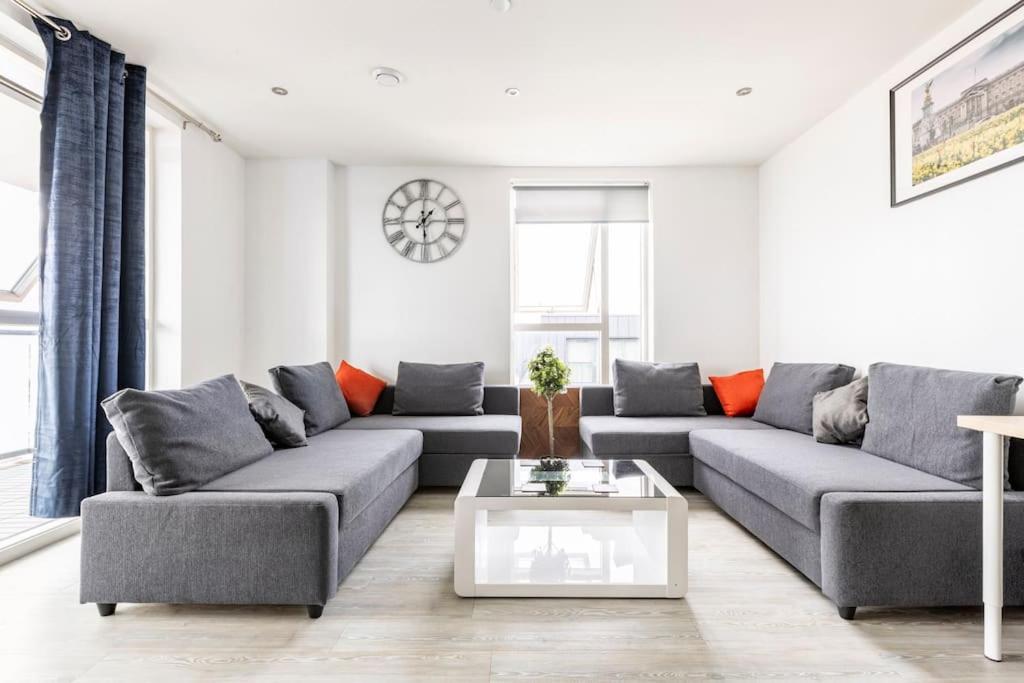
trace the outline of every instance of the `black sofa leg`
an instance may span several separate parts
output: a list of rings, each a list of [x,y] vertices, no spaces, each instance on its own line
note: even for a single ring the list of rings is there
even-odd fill
[[[114,614],[116,609],[117,603],[96,603],[96,605],[98,612],[101,617],[105,617],[110,616]]]
[[[857,608],[856,606],[848,607],[841,606],[837,606],[839,615],[842,619],[847,620],[854,620]]]
[[[307,610],[309,618],[313,619],[317,619],[321,617],[323,613],[324,609],[324,605],[307,605]]]

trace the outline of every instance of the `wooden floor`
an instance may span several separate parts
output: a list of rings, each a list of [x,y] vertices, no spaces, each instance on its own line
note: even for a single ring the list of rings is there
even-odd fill
[[[918,680],[1024,680],[1024,610],[1006,610],[1006,662],[993,664],[981,655],[981,610],[861,610],[855,622],[843,622],[821,592],[698,494],[690,492],[690,592],[686,600],[615,600],[461,599],[452,593],[452,492],[426,492],[413,499],[342,586],[319,621],[308,620],[304,608],[120,605],[114,618],[98,618],[94,606],[77,604],[78,540],[73,538],[0,568],[0,680],[132,680],[145,682],[235,677],[246,680],[449,680],[661,680],[684,679],[811,680],[840,677]]]

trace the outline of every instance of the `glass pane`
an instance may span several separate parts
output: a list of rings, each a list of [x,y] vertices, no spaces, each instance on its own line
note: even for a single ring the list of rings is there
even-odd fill
[[[516,331],[513,335],[513,359],[516,381],[520,384],[529,384],[527,365],[536,353],[545,346],[551,345],[558,356],[569,365],[572,372],[570,379],[570,384],[588,384],[597,382],[599,378],[597,370],[600,366],[600,332],[556,331],[530,332]]]
[[[3,380],[0,384],[0,458],[32,449],[34,440],[37,339],[34,330],[29,333],[14,332],[0,328],[0,376]]]
[[[2,229],[4,247],[0,251],[0,290],[12,291],[20,278],[30,269],[38,254],[39,248],[38,201],[36,192],[0,182],[0,222]]]
[[[37,193],[39,176],[39,146],[40,124],[38,110],[10,97],[0,97],[0,147],[3,151],[0,155],[0,232],[4,249],[0,250],[0,290],[12,290],[19,279],[30,267],[38,254],[39,246],[38,203]]]
[[[517,281],[515,285],[517,298],[516,322],[542,322],[546,315],[553,313],[578,315],[582,314],[597,315],[600,292],[597,284],[595,262],[597,231],[596,226],[584,224],[518,224],[516,228]]]
[[[622,223],[608,225],[608,296],[609,318],[609,365],[616,358],[639,360],[643,359],[644,255],[644,236],[647,225]]]

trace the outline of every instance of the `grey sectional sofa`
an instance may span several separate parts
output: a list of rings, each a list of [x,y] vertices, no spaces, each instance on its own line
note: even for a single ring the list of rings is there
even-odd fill
[[[393,386],[384,392],[372,416],[353,419],[340,427],[309,437],[306,447],[275,450],[269,455],[203,485],[200,490],[169,496],[153,496],[141,491],[126,453],[113,433],[107,441],[107,491],[82,503],[81,602],[96,602],[101,615],[112,614],[118,602],[306,605],[311,617],[318,617],[338,586],[420,485],[460,486],[473,458],[515,458],[520,438],[519,388],[507,386],[484,387],[484,415],[460,417],[432,416],[390,416]]]
[[[981,604],[981,492],[972,487],[855,447],[818,443],[812,436],[740,418],[723,417],[715,393],[705,386],[706,417],[664,418],[623,418],[614,416],[611,387],[598,386],[581,388],[580,438],[586,456],[644,458],[676,485],[695,487],[822,589],[837,606],[841,617],[852,619],[858,606],[957,606]],[[1024,572],[1019,571],[1024,551],[1024,491],[1007,491],[1005,499],[1005,605],[1024,605]],[[1024,456],[1014,442],[1009,461],[1010,487],[1024,490]],[[915,430],[907,423],[905,431],[927,439],[936,429]]]
[[[744,417],[726,417],[712,386],[704,385],[704,407],[709,415],[702,417],[615,417],[613,402],[613,389],[610,385],[581,386],[580,397],[580,443],[583,456],[607,459],[642,459],[647,461],[674,486],[684,487],[693,486],[693,463],[689,435],[691,431],[699,429],[761,430],[774,428]]]

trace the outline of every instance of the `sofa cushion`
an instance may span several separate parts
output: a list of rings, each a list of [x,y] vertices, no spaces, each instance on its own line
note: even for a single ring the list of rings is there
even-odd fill
[[[351,365],[343,360],[334,374],[352,415],[363,416],[371,414],[387,384],[384,380]]]
[[[812,412],[813,434],[816,440],[822,443],[839,444],[859,444],[863,437],[865,427],[868,422],[867,402],[868,394],[868,378],[865,376],[839,388],[816,394],[813,400]]]
[[[403,472],[417,461],[421,451],[422,436],[416,431],[353,431],[329,430],[308,439],[308,447],[296,450],[279,450],[264,459],[212,481],[202,487],[202,491],[313,492],[333,493],[339,500],[340,524],[344,525],[355,518]]]
[[[656,363],[616,359],[612,365],[614,415],[619,416],[641,417],[646,416],[703,416],[707,414],[703,404],[703,393],[698,363]]]
[[[854,367],[837,364],[789,363],[774,363],[759,399],[753,416],[754,420],[780,428],[812,435],[812,405],[814,396],[819,392],[828,391],[847,384],[853,379]]]
[[[102,401],[102,407],[131,463],[135,478],[146,492],[152,495],[172,495],[191,491],[216,478],[268,456],[273,448],[250,413],[245,395],[234,376],[226,375],[183,389],[152,391],[124,389]]]
[[[763,370],[759,369],[745,371],[727,376],[710,376],[709,380],[722,406],[722,411],[725,415],[734,417],[743,416],[752,416],[756,408],[759,398],[764,386],[764,377]]]
[[[349,420],[351,416],[349,409],[330,364],[325,362],[299,366],[277,366],[268,371],[278,392],[305,412],[304,421],[307,436],[312,436],[333,428]]]
[[[601,457],[624,455],[667,454],[690,454],[689,433],[697,429],[745,429],[770,430],[774,428],[745,418],[716,415],[697,417],[619,417],[606,415],[580,417],[580,435],[589,450],[595,455]]]
[[[484,384],[484,362],[477,362],[445,365],[403,362],[399,366],[395,387],[393,415],[419,415],[470,416],[483,414]]]
[[[259,385],[239,381],[248,401],[250,412],[262,429],[265,435],[275,446],[288,448],[303,446],[307,444],[304,422],[304,411],[286,399]]]
[[[887,491],[894,492],[971,490],[965,486],[862,451],[854,447],[817,443],[813,437],[786,430],[754,431],[726,430],[697,430],[690,434],[691,450],[694,458],[717,471],[810,529],[820,531],[820,504],[822,495],[832,492],[857,491]]]
[[[982,483],[982,434],[976,431],[957,428],[956,415],[1007,415],[1012,412],[1021,377],[956,371],[882,363],[876,363],[869,367],[870,389],[868,400],[869,422],[866,429],[862,448],[867,452],[979,489]]]
[[[414,416],[374,415],[352,419],[340,428],[346,430],[412,429],[423,433],[423,453],[440,454],[513,455],[518,453],[521,428],[520,416],[495,414],[474,416]]]

